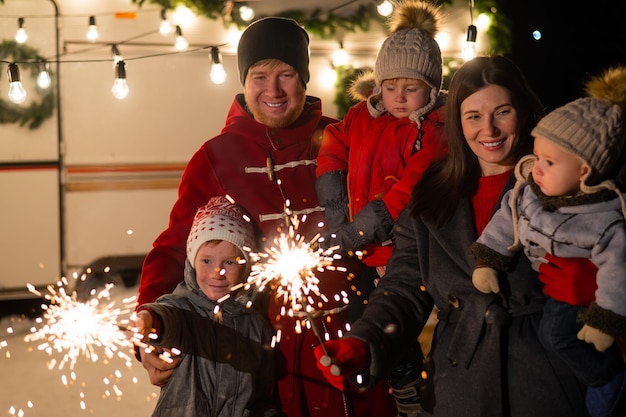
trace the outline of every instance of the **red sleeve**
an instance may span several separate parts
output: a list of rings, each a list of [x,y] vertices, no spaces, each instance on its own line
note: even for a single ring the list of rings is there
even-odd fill
[[[326,126],[323,133],[323,140],[317,158],[317,164],[316,175],[318,177],[325,173],[333,171],[347,171],[349,146],[345,143],[346,139],[345,125],[344,120],[336,123]]]
[[[338,122],[327,125],[323,133],[323,140],[317,158],[317,164],[316,175],[318,177],[325,173],[333,171],[348,172],[348,161],[351,142],[351,135],[358,134],[358,132],[353,131],[353,125],[359,123],[359,118],[370,118],[365,100],[350,108],[343,120]]]
[[[444,137],[443,129],[443,125],[438,121],[425,120],[423,127],[424,131],[422,138],[422,148],[410,157],[407,162],[407,165],[400,178],[384,196],[383,200],[393,219],[396,221],[400,213],[409,203],[412,189],[419,180],[432,161],[439,159],[447,154],[447,144]]]
[[[144,260],[139,288],[138,305],[153,302],[161,295],[172,292],[178,283],[182,282],[184,278],[184,266],[186,255],[186,243],[190,228],[197,210],[201,206],[213,195],[223,194],[202,148],[191,158],[184,171],[178,193],[178,198],[171,211],[168,227],[157,238],[153,244],[153,247]]]

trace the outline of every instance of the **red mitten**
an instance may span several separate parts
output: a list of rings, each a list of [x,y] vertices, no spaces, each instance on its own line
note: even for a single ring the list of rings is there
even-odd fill
[[[324,343],[323,346],[319,345],[314,349],[314,353],[317,360],[317,366],[332,386],[342,391],[344,390],[344,377],[353,376],[369,366],[370,360],[369,346],[364,342],[355,338],[346,338],[338,340],[332,340]]]
[[[597,268],[591,261],[585,258],[561,258],[546,254],[545,259],[549,262],[540,264],[539,271],[539,280],[545,284],[544,293],[554,299],[571,305],[588,306],[595,300],[595,292],[597,288],[596,278]]]

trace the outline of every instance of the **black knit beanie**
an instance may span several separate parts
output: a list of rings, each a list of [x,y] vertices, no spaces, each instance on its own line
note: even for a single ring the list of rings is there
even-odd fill
[[[269,17],[259,20],[249,25],[244,31],[239,41],[237,53],[239,73],[242,85],[244,84],[249,68],[259,61],[266,59],[276,59],[291,65],[299,74],[305,86],[308,82],[310,77],[309,70],[309,54],[308,50],[309,42],[309,37],[307,33],[296,21],[287,18]]]

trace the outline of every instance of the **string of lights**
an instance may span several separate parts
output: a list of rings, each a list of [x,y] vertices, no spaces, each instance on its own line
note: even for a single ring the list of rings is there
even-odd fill
[[[34,60],[12,61],[0,60],[0,62],[8,64],[9,98],[14,104],[22,104],[26,99],[26,90],[23,88],[19,65],[37,65],[39,69],[37,77],[37,87],[44,90],[51,87],[50,63],[59,63],[113,61],[114,67],[114,81],[111,93],[118,99],[127,98],[129,91],[126,67],[127,61],[185,53],[191,53],[206,50],[211,61],[210,79],[216,84],[223,84],[227,75],[223,65],[220,48],[227,44],[208,45],[190,49],[189,44],[180,25],[173,24],[168,18],[166,9],[146,9],[132,12],[118,12],[99,14],[81,14],[63,15],[62,19],[87,19],[86,32],[86,41],[94,46],[71,52],[65,52],[57,56],[35,61]],[[100,35],[97,25],[97,17],[112,16],[119,19],[136,19],[138,14],[156,13],[160,16],[158,28],[115,43],[98,43]],[[155,34],[159,33],[164,37],[174,33],[175,37],[173,44],[176,51],[138,56],[131,58],[124,58],[120,52],[120,47],[133,41]],[[470,21],[462,51],[463,59],[468,60],[476,56],[476,45],[477,29],[473,22],[474,0],[469,0]],[[28,41],[26,22],[32,19],[52,18],[47,14],[35,14],[33,15],[9,16],[5,15],[0,18],[17,19],[17,28],[14,41],[21,45]],[[112,49],[112,59],[67,60],[63,58],[73,54],[80,54],[104,47]],[[343,46],[343,42],[339,42],[339,49],[331,61],[333,67],[345,65],[349,58]],[[376,1],[378,12],[383,16],[387,16],[393,11],[394,3],[389,0]],[[243,20],[252,20],[256,14],[247,2],[237,2],[239,12],[247,17]],[[332,10],[343,7],[357,0],[350,0]],[[231,13],[236,3],[230,2],[230,9],[226,12]]]
[[[27,94],[22,84],[19,65],[35,64],[39,66],[39,72],[37,78],[37,86],[44,91],[51,87],[51,79],[49,67],[50,63],[62,63],[94,62],[111,61],[107,59],[88,59],[74,60],[60,59],[69,55],[85,53],[99,48],[110,47],[112,52],[112,59],[114,66],[114,80],[112,88],[112,95],[118,99],[123,99],[128,96],[129,90],[126,78],[126,61],[137,60],[186,53],[192,53],[204,50],[210,50],[209,55],[212,63],[211,78],[217,85],[223,83],[226,78],[226,73],[222,64],[219,48],[226,44],[210,45],[189,49],[189,42],[184,38],[181,26],[175,25],[176,38],[174,44],[176,51],[172,52],[164,52],[133,57],[125,59],[120,52],[120,46],[157,33],[167,37],[171,31],[172,26],[166,18],[166,12],[163,8],[161,12],[162,20],[158,29],[152,30],[112,44],[95,45],[99,35],[96,23],[96,15],[88,15],[88,30],[85,38],[95,46],[76,51],[63,53],[57,58],[47,58],[43,60],[16,60],[12,61],[0,60],[0,62],[8,64],[9,91],[8,96],[11,102],[21,105],[26,99]],[[15,36],[15,41],[19,44],[24,44],[28,38],[24,25],[27,18],[21,15],[18,19],[18,30]],[[38,18],[51,17],[46,15],[29,16],[29,18]],[[117,18],[120,13],[109,14]]]

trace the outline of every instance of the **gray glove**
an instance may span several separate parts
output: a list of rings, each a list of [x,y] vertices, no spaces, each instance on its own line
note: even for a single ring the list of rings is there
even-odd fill
[[[349,222],[347,187],[347,176],[346,172],[338,171],[333,171],[322,174],[316,181],[316,190],[320,206],[325,208],[325,219],[327,230],[335,230],[345,223]]]
[[[394,221],[391,215],[382,200],[376,200],[369,203],[356,215],[351,223],[347,223],[341,226],[336,230],[330,230],[324,237],[324,241],[320,243],[323,247],[339,246],[341,252],[346,252],[365,249],[369,244],[376,243],[381,243],[390,239]]]

